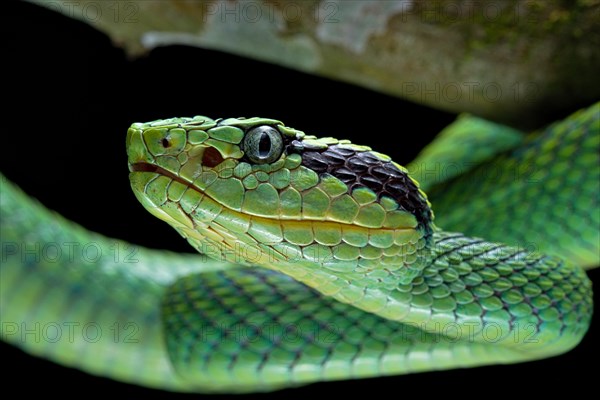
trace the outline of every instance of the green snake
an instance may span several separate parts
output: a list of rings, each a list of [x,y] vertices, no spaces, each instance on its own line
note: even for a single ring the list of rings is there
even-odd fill
[[[513,131],[470,117],[457,120],[406,169],[371,148],[328,137],[318,138],[266,118],[175,118],[131,125],[126,136],[131,186],[140,203],[152,214],[171,225],[202,255],[183,255],[137,247],[90,232],[44,208],[3,177],[1,192],[1,294],[2,339],[38,356],[116,380],[175,391],[228,392],[266,391],[315,382],[527,361],[560,354],[576,346],[587,331],[592,313],[592,289],[584,270],[599,263],[600,104],[596,104],[523,139]],[[428,176],[432,165],[464,166]],[[27,329],[38,332],[44,340],[28,340]],[[490,168],[509,173],[489,175]],[[536,243],[535,252],[526,243]]]

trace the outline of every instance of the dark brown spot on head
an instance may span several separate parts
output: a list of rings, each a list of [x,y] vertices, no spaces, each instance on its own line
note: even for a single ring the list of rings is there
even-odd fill
[[[210,168],[212,168],[218,165],[222,162],[223,162],[223,158],[220,153],[216,148],[212,147],[209,147],[204,150],[204,152],[202,160],[202,164]]]

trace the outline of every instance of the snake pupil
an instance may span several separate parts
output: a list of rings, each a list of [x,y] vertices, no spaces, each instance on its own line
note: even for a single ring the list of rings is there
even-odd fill
[[[263,132],[261,135],[259,142],[259,157],[261,158],[265,158],[269,155],[271,148],[271,141],[269,135]]]

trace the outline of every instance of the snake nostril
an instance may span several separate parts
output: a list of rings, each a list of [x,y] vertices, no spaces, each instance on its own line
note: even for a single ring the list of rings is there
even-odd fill
[[[170,140],[169,142],[168,138],[163,138],[161,142],[161,143],[163,147],[163,148],[167,148],[170,147]]]
[[[213,147],[209,147],[205,149],[202,160],[202,164],[206,166],[211,168],[216,166],[222,162],[223,162],[223,158],[219,151],[215,148]]]

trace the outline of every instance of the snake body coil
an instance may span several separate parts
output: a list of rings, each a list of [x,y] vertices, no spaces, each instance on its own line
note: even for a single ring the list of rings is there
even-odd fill
[[[135,347],[122,340],[110,340],[45,343],[25,342],[4,328],[2,338],[31,352],[98,374],[143,385],[181,391],[224,392],[270,390],[312,382],[531,360],[559,354],[575,346],[587,331],[592,313],[591,283],[582,268],[570,260],[441,230],[435,224],[428,198],[407,170],[384,155],[349,141],[309,136],[276,120],[260,118],[215,120],[201,116],[133,124],[126,135],[131,184],[136,196],[148,211],[171,225],[203,255],[187,256],[142,249],[136,255],[136,265],[108,258],[92,262],[79,256],[60,266],[41,260],[23,259],[12,245],[18,240],[93,243],[106,251],[129,245],[93,234],[56,217],[7,182],[2,189],[2,320],[28,324],[92,320],[100,326],[130,327]],[[598,145],[597,117],[578,114],[570,121],[585,121],[568,133],[580,139],[584,163],[596,172],[593,151]],[[583,225],[584,239],[598,233]],[[566,128],[557,124],[549,134]],[[597,202],[597,192],[586,195]],[[541,146],[546,146],[543,135],[538,137]],[[597,104],[587,112],[597,113]]]
[[[169,333],[167,339],[175,363],[194,383],[208,376],[224,385],[238,373],[266,386],[339,377],[358,377],[461,365],[536,358],[565,351],[577,343],[588,326],[591,309],[591,286],[583,270],[553,257],[529,254],[524,250],[436,229],[427,198],[405,169],[386,156],[346,141],[308,136],[275,120],[257,118],[214,120],[202,116],[134,124],[127,135],[132,186],[139,200],[151,213],[169,223],[201,253],[221,261],[265,268],[291,277],[320,293],[319,301],[294,301],[294,308],[282,307],[293,290],[281,290],[288,278],[250,269],[244,272],[248,281],[263,282],[272,290],[261,288],[261,295],[252,295],[244,285],[223,281],[216,288],[233,287],[216,305],[201,300],[215,289],[197,279],[178,288],[163,310]],[[212,345],[185,338],[192,332],[214,324],[225,307],[239,325],[257,327],[251,338],[238,344],[226,334],[233,326],[216,326]],[[384,341],[365,338],[367,328],[334,321],[340,307],[345,318],[354,308],[379,317],[371,324],[399,323]],[[425,343],[395,341],[414,326],[422,336],[447,338],[447,344],[428,343],[426,351],[414,349]],[[306,328],[300,341],[286,343],[281,320]],[[329,344],[319,343],[317,333],[329,325],[335,340]],[[213,366],[212,351],[227,355],[219,368]],[[455,353],[477,349],[478,355],[466,360]],[[279,326],[281,332],[268,335],[267,325]],[[296,289],[298,297],[307,296],[307,289]],[[193,293],[202,306],[194,305]],[[396,357],[393,364],[385,357]],[[333,307],[332,299],[342,304]]]

